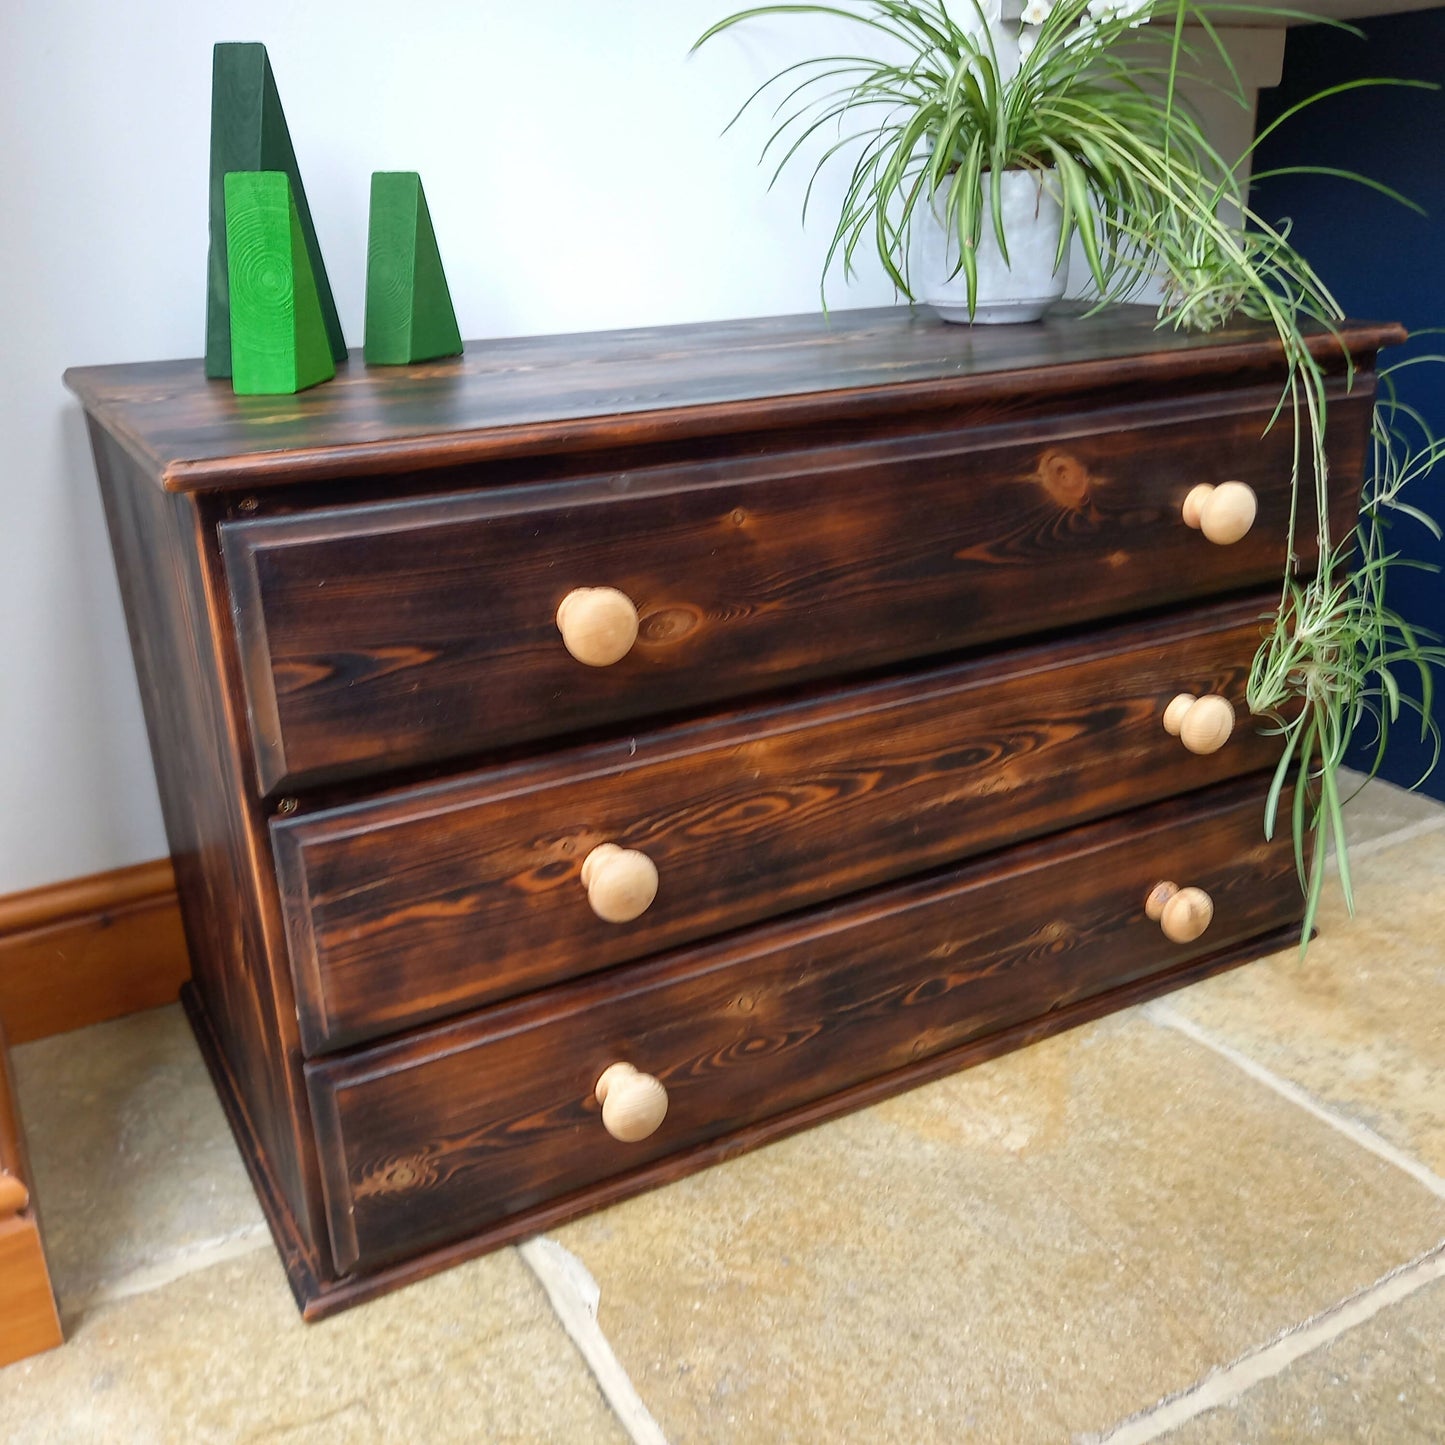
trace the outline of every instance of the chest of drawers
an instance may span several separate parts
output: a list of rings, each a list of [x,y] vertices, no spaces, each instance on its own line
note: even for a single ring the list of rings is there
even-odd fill
[[[344,367],[334,382],[295,397],[237,398],[189,361],[68,372],[88,413],[194,963],[187,1004],[304,1312],[312,1318],[756,1144],[1278,946],[1302,913],[1290,842],[1263,838],[1263,800],[1277,745],[1243,718],[1244,680],[1284,565],[1292,442],[1287,422],[1267,429],[1284,375],[1277,345],[1247,326],[1202,339],[1156,332],[1146,311],[975,332],[894,309],[476,345],[460,359],[399,370]],[[1366,461],[1375,352],[1399,332],[1358,325],[1320,348],[1332,361],[1329,450],[1338,526],[1348,526]],[[1257,515],[1227,543],[1183,518],[1194,487],[1247,486]],[[1179,693],[1212,698],[1183,728],[1165,712]]]

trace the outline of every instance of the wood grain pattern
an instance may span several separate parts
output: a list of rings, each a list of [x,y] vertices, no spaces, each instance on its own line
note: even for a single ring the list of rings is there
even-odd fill
[[[1148,975],[942,1053],[930,1055],[893,1072],[868,1078],[848,1089],[754,1123],[730,1134],[542,1203],[530,1210],[451,1242],[422,1249],[400,1261],[365,1273],[337,1277],[330,1269],[318,1274],[300,1245],[289,1209],[279,1193],[267,1187],[266,1163],[237,1100],[238,1094],[193,987],[188,985],[182,995],[242,1154],[274,1234],[291,1291],[306,1322],[316,1322],[478,1257],[819,1124],[1137,1004],[1299,943],[1298,926],[1288,927]]]
[[[63,1344],[63,1335],[38,1227],[32,1216],[23,1215],[0,1221],[0,1368]]]
[[[190,975],[190,959],[177,894],[173,891],[153,898],[80,914],[66,922],[0,935],[0,1016],[15,1043],[24,1043],[175,1002],[182,984]]]
[[[1222,967],[1285,939],[1301,909],[1289,847],[1258,834],[1267,766],[1274,749],[1242,723],[1218,753],[1195,757],[1157,724],[1176,694],[1239,693],[1259,607],[1282,566],[1288,432],[1260,435],[1283,378],[1279,347],[1256,326],[1200,338],[1157,332],[1147,311],[1124,309],[986,333],[895,310],[482,344],[453,361],[367,373],[355,357],[330,386],[299,397],[236,398],[189,362],[70,372],[90,415],[195,968],[185,1000],[308,1319],[857,1105]],[[1334,523],[1349,524],[1363,467],[1376,347],[1402,339],[1398,327],[1352,324],[1341,348],[1317,341],[1331,371]],[[640,606],[637,644],[613,666],[585,667],[569,658],[553,619],[563,595],[613,585]],[[623,925],[594,918],[577,874],[589,843],[635,845],[662,869],[653,905]],[[661,1080],[673,1101],[655,1136],[627,1146],[606,1135],[592,1093],[602,1067],[621,1058]],[[1189,488],[1236,479],[1260,493],[1255,530],[1221,549],[1183,524]],[[1210,893],[1217,914],[1201,939],[1173,946],[1142,907],[1161,874]]]
[[[370,1269],[748,1125],[1155,972],[1285,926],[1300,914],[1290,842],[1261,838],[1262,780],[1250,779],[1016,849],[1003,857],[627,969],[332,1062],[306,1066],[321,1148],[332,1245],[338,1270]],[[671,1102],[662,1128],[642,1142],[623,1146],[603,1131],[592,1089],[603,1068],[621,1058],[663,1081]],[[1171,945],[1144,914],[1144,898],[1160,876],[1184,877],[1216,899],[1216,919],[1205,939]]]
[[[230,332],[233,388],[238,395],[291,394],[331,378],[335,373],[322,308],[290,182],[283,171],[238,171],[225,177]]]
[[[277,960],[266,928],[275,884],[264,855],[265,822],[245,785],[250,751],[228,667],[224,630],[225,604],[216,593],[213,525],[191,497],[170,497],[152,486],[112,436],[92,422],[91,436],[135,659],[195,983],[205,998],[209,1017],[235,1066],[249,1118],[306,1238],[315,1226],[314,1151],[304,1095],[288,1054],[296,1023],[282,940]]]
[[[67,922],[86,915],[109,912],[141,903],[152,902],[175,897],[175,875],[169,857],[65,880],[0,897],[0,936]]]
[[[367,365],[397,365],[460,355],[463,345],[420,176],[415,172],[373,172],[371,182],[367,256],[364,354]]]
[[[171,860],[163,859],[69,880],[0,898],[0,1019],[13,1043],[23,1043],[175,1001],[190,967]]]
[[[886,416],[953,416],[982,404],[1045,415],[1067,396],[1251,381],[1282,374],[1281,350],[1267,327],[1243,322],[1204,336],[1158,328],[1152,308],[1124,305],[1086,319],[1067,307],[1028,327],[971,328],[943,325],[929,312],[896,307],[554,337],[504,339],[470,344],[460,359],[383,372],[367,369],[356,352],[323,394],[243,400],[204,380],[199,360],[70,369],[65,382],[157,481],[172,491],[286,487],[319,480],[487,462],[542,453],[558,455],[637,445],[657,446],[793,427],[844,424]],[[1399,326],[1349,322],[1340,330],[1346,348],[1368,362],[1376,349],[1405,340]],[[1335,340],[1320,336],[1313,347],[1320,356],[1342,361]]]
[[[206,375],[222,378],[231,376],[231,338],[225,176],[235,172],[280,171],[289,178],[309,267],[315,280],[329,348],[336,362],[346,359],[346,346],[276,84],[264,44],[223,42],[214,45],[213,56],[210,150],[210,244],[208,270]]]
[[[194,980],[182,987],[181,1001],[271,1233],[298,1308],[303,1310],[331,1286],[329,1251],[323,1246],[319,1256],[313,1240],[325,1237],[324,1220],[318,1236],[304,1210],[310,1206],[311,1194],[299,1198],[290,1191],[265,1143],[247,1098],[252,1091],[237,1074],[246,1067],[246,1060],[228,1053]]]
[[[1273,400],[1255,394],[1115,409],[1029,428],[953,434],[702,465],[442,499],[342,508],[222,525],[262,791],[424,763],[1007,638],[1235,588],[1272,585],[1284,569],[1292,446],[1286,427],[1262,435]],[[554,621],[559,602],[576,587],[616,586],[639,607],[640,637],[627,655],[610,667],[584,667],[567,652]],[[1197,481],[1245,480],[1260,494],[1260,520],[1246,539],[1221,549],[1182,523],[1182,499]],[[1343,520],[1351,515],[1370,425],[1368,392],[1333,401],[1330,453]]]
[[[1278,743],[1243,723],[1230,745],[1210,757],[1191,756],[1161,725],[1167,703],[1182,686],[1223,693],[1244,718],[1244,686],[1271,596],[1261,595],[1189,618],[1121,628],[1073,644],[1039,647],[776,707],[747,709],[707,722],[624,738],[346,807],[272,821],[305,1049],[318,1053],[550,984],[1051,831],[1268,766],[1278,756]],[[643,851],[661,870],[661,891],[645,913],[626,925],[605,924],[591,910],[579,873],[591,849],[607,841]]]

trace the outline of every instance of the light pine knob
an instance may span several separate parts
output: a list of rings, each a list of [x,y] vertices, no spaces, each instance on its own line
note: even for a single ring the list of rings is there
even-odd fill
[[[29,1195],[25,1184],[15,1175],[0,1168],[0,1221],[6,1220],[24,1211],[29,1203]]]
[[[1163,715],[1163,727],[1170,735],[1179,737],[1187,750],[1198,755],[1212,754],[1222,748],[1232,734],[1235,720],[1234,706],[1222,695],[1210,694],[1197,698],[1192,694],[1181,693],[1170,702]]]
[[[1163,881],[1155,885],[1146,899],[1145,912],[1150,919],[1159,923],[1164,934],[1173,943],[1188,943],[1200,938],[1210,925],[1214,912],[1213,901],[1205,891],[1196,887],[1181,888],[1173,882]]]
[[[1180,735],[1184,718],[1197,700],[1194,694],[1182,693],[1175,696],[1167,706],[1164,712],[1162,721],[1164,730],[1170,735],[1176,737]]]
[[[627,655],[638,637],[639,619],[636,606],[623,592],[611,587],[577,588],[567,594],[558,607],[555,620],[565,647],[574,659],[588,666],[601,667],[613,665]]]
[[[658,870],[650,858],[640,851],[624,849],[615,844],[604,843],[591,850],[583,862],[580,876],[591,907],[598,917],[609,923],[624,923],[634,920],[649,908],[656,896],[659,884]]]
[[[1219,485],[1199,484],[1188,493],[1182,506],[1182,520],[1191,528],[1202,531],[1207,540],[1218,545],[1229,545],[1239,541],[1251,530],[1257,515],[1257,496],[1250,487],[1238,481],[1229,481]]]
[[[630,1063],[618,1062],[609,1066],[598,1079],[594,1092],[602,1111],[602,1123],[611,1136],[623,1142],[637,1142],[655,1133],[665,1118],[669,1102],[666,1088],[657,1078],[639,1071]]]

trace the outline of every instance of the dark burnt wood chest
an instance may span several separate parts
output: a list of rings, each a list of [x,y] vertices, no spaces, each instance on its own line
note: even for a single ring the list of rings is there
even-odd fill
[[[1289,840],[1263,838],[1263,798],[1277,746],[1242,715],[1246,674],[1284,567],[1292,440],[1287,421],[1268,429],[1284,376],[1279,346],[1248,326],[1201,339],[1159,332],[1143,308],[974,331],[896,309],[471,345],[462,358],[410,368],[344,367],[334,382],[294,397],[236,397],[193,361],[70,371],[91,427],[193,956],[189,1008],[304,1312],[312,1318],[793,1130],[1281,945],[1302,909]],[[1329,446],[1339,528],[1348,527],[1366,461],[1376,349],[1401,333],[1361,325],[1344,331],[1355,374],[1333,341]]]

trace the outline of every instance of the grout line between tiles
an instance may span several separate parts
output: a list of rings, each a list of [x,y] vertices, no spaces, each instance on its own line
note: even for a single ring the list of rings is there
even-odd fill
[[[582,1261],[555,1241],[542,1235],[518,1245],[518,1253],[540,1282],[562,1326],[583,1357],[610,1407],[634,1445],[667,1445],[667,1441],[608,1342],[596,1318],[601,1289]]]
[[[1445,1243],[1389,1273],[1344,1301],[1288,1330],[1269,1343],[1206,1376],[1194,1385],[1100,1435],[1089,1437],[1092,1445],[1149,1445],[1204,1413],[1229,1404],[1249,1389],[1279,1375],[1295,1362],[1433,1283],[1445,1280]]]
[[[1144,1007],[1143,1014],[1157,1026],[1172,1029],[1218,1054],[1250,1077],[1344,1135],[1357,1145],[1403,1171],[1436,1196],[1445,1200],[1445,1180],[1426,1165],[1364,1125],[1322,1104],[1302,1088],[1272,1071],[1179,1013],[1170,1005],[1157,1001]]]
[[[97,1287],[77,1300],[61,1299],[63,1312],[67,1317],[83,1314],[96,1307],[154,1291],[196,1272],[249,1254],[265,1246],[271,1237],[265,1222],[258,1222],[228,1235],[193,1246],[165,1260],[143,1266]]]

